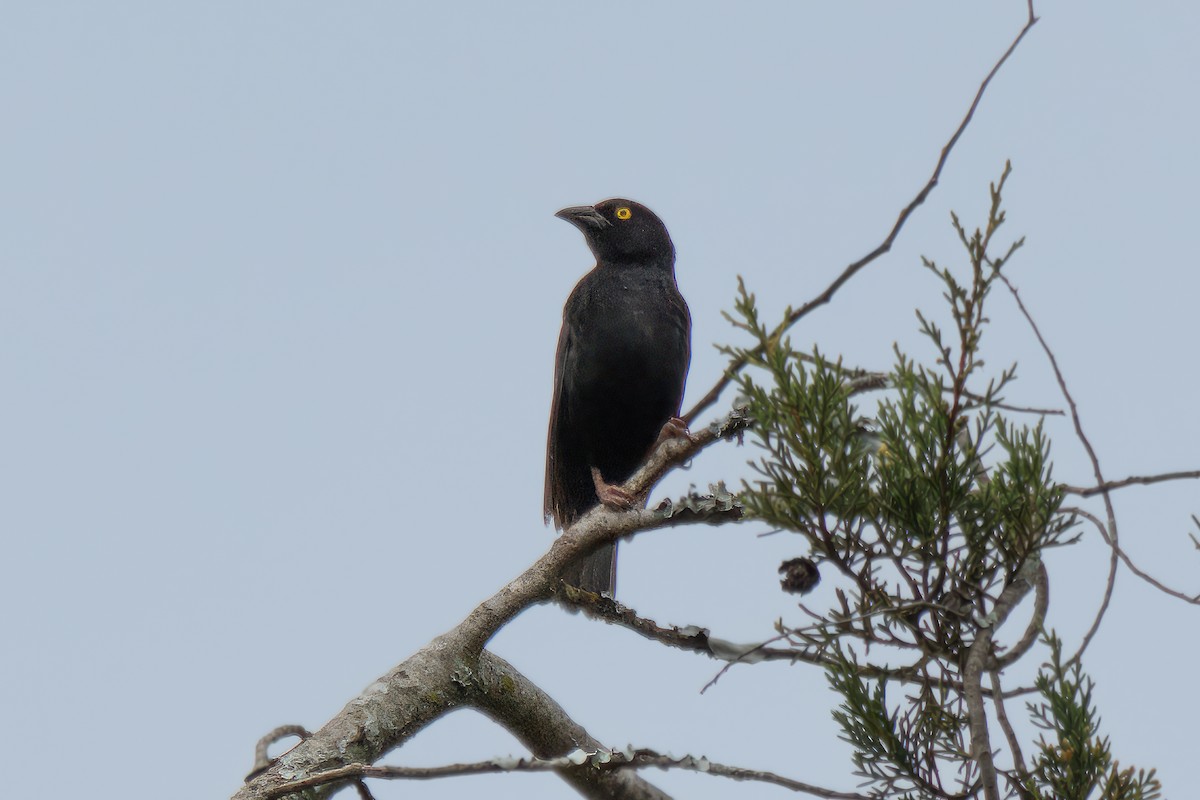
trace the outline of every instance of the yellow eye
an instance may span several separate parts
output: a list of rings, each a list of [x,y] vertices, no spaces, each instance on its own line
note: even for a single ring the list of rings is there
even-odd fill
[[[632,215],[630,208],[626,207],[620,207],[615,212],[618,219],[623,220],[628,220]]]

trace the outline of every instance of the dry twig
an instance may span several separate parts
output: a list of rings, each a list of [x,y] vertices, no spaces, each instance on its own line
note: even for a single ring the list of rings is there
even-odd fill
[[[857,793],[835,791],[785,777],[772,772],[743,768],[712,761],[705,757],[665,755],[649,749],[608,750],[601,748],[593,751],[577,750],[554,759],[522,758],[503,758],[433,767],[373,766],[357,763],[324,772],[295,782],[288,787],[288,791],[298,791],[357,779],[422,780],[469,775],[521,772],[543,772],[590,768],[597,773],[654,767],[665,770],[679,769],[723,777],[738,781],[762,782],[828,800],[868,800],[868,796]]]
[[[1038,19],[1034,12],[1033,0],[1027,0],[1028,17],[1025,24],[1003,54],[982,81],[967,111],[954,132],[942,149],[931,176],[910,202],[903,208],[890,231],[881,243],[865,256],[847,266],[835,280],[820,294],[797,309],[792,310],[772,333],[771,339],[776,340],[807,314],[830,301],[839,289],[863,268],[890,250],[909,217],[922,204],[937,185],[950,154],[970,123],[990,83]],[[740,371],[747,363],[745,358],[737,358],[730,363],[725,373],[683,418],[690,424],[701,413],[716,402],[723,390],[730,384],[733,375]],[[753,350],[752,354],[761,354],[761,350]]]

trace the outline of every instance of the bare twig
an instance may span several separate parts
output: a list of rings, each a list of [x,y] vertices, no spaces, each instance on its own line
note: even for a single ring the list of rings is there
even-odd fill
[[[1014,772],[1022,779],[1027,778],[1028,775],[1020,742],[1009,720],[1003,699],[1004,695],[998,671],[991,671],[990,676],[992,687],[992,697],[997,719],[1003,731],[1011,752]]]
[[[1059,387],[1066,401],[1076,434],[1090,461],[1099,491],[1103,498],[1107,519],[1107,524],[1101,527],[1108,531],[1106,538],[1112,548],[1106,591],[1092,626],[1083,638],[1075,655],[1067,664],[1075,662],[1080,658],[1097,631],[1111,601],[1118,563],[1118,531],[1114,508],[1098,458],[1090,441],[1084,432],[1076,403],[1068,388],[1055,356],[1022,300],[1016,288],[1002,272],[996,272],[999,278],[1009,290],[1022,314],[1030,326],[1049,362]]]
[[[1003,54],[993,66],[981,83],[967,111],[957,128],[942,149],[931,176],[917,194],[901,211],[887,236],[874,250],[846,267],[842,272],[821,294],[789,313],[772,334],[771,339],[775,340],[798,321],[816,308],[829,302],[839,289],[863,268],[890,250],[902,229],[917,207],[923,204],[938,183],[943,170],[953,149],[969,125],[988,86],[1038,19],[1034,12],[1032,0],[1027,0],[1028,16],[1025,24]],[[683,418],[690,424],[701,413],[713,404],[732,380],[732,376],[741,370],[747,363],[745,357],[738,357],[730,363],[725,373]],[[761,349],[752,350],[752,354],[761,354]]]
[[[1065,416],[1065,412],[1061,409],[1019,406],[1011,405],[1003,402],[993,401],[990,406],[997,409],[1018,413],[1028,414],[1042,416]],[[968,392],[966,396],[973,400],[983,400],[983,398]]]
[[[1191,604],[1200,605],[1200,595],[1189,595],[1166,585],[1156,579],[1137,566],[1123,549],[1113,544],[1107,537],[1102,521],[1092,514],[1081,508],[1069,508],[1068,511],[1086,519],[1098,528],[1107,543],[1135,576],[1145,581],[1159,590],[1171,596]]]
[[[679,649],[703,654],[715,659],[735,663],[752,663],[771,660],[804,661],[823,666],[827,661],[816,656],[789,648],[773,648],[766,646],[785,637],[779,635],[764,642],[738,643],[711,636],[709,629],[697,626],[663,626],[651,619],[639,616],[635,610],[611,598],[580,591],[564,584],[559,589],[558,598],[592,618],[624,627],[648,639]]]
[[[771,647],[774,643],[789,638],[797,629],[789,629],[760,643],[739,643],[713,637],[708,628],[694,625],[680,626],[664,626],[651,619],[639,616],[635,610],[610,598],[560,584],[556,593],[556,598],[589,616],[607,623],[624,627],[646,638],[671,647],[701,654],[727,663],[699,690],[703,693],[716,684],[734,665],[771,661],[801,662],[820,667],[832,666],[837,662],[819,653],[804,649]],[[1043,566],[1037,575],[1034,613],[1023,637],[1003,657],[990,660],[987,666],[991,669],[1000,669],[1015,661],[1029,649],[1035,641],[1048,608],[1048,578]],[[924,684],[961,691],[962,683],[948,679],[931,679],[922,672],[920,664],[900,667],[883,667],[867,664],[858,664],[857,669],[859,676],[910,684]],[[1024,687],[1006,692],[1005,697],[1013,697],[1036,691],[1035,687]],[[990,697],[991,690],[985,687],[981,692]],[[931,604],[922,604],[927,607],[938,607]]]
[[[1065,492],[1085,497],[1093,496],[1104,492],[1127,487],[1133,485],[1149,485],[1166,481],[1200,479],[1200,470],[1182,471],[1146,476],[1131,476],[1122,480],[1110,481],[1093,487],[1078,487],[1067,485],[1062,486]]]
[[[665,769],[676,768],[699,772],[728,778],[739,781],[753,781],[766,783],[829,800],[867,800],[867,795],[851,792],[843,792],[827,789],[785,777],[769,772],[732,766],[710,761],[703,757],[698,758],[690,756],[676,758],[647,750],[639,750],[633,760],[634,766],[652,766]]]
[[[824,668],[834,665],[835,661],[818,653],[803,649],[771,647],[774,643],[785,639],[795,631],[791,629],[759,643],[737,643],[713,637],[709,629],[698,625],[664,626],[651,619],[639,616],[635,610],[612,599],[560,584],[555,595],[560,601],[580,610],[587,616],[628,629],[646,638],[671,647],[701,654],[726,662],[701,690],[703,694],[736,664],[775,661],[801,662]],[[1043,566],[1037,575],[1034,614],[1023,637],[1003,657],[989,661],[988,669],[999,669],[1013,662],[1027,651],[1036,639],[1038,627],[1044,619],[1048,608],[1048,580]],[[930,685],[938,688],[962,691],[962,683],[947,678],[933,679],[923,674],[919,665],[896,667],[882,667],[861,663],[856,667],[860,676],[909,684]],[[1035,692],[1037,687],[1029,686],[1005,691],[1004,698],[1011,698]],[[981,693],[990,697],[993,691],[984,686]]]
[[[866,795],[828,789],[781,776],[774,773],[722,764],[703,757],[687,756],[677,757],[661,754],[653,750],[628,748],[616,751],[601,748],[593,751],[577,750],[555,759],[521,758],[503,758],[433,767],[372,766],[358,763],[325,772],[291,784],[288,790],[293,791],[356,779],[423,780],[469,775],[520,772],[539,772],[589,768],[597,772],[611,772],[649,767],[687,770],[729,778],[733,780],[762,782],[829,800],[868,800]]]
[[[747,649],[728,661],[701,689],[699,693],[704,694],[712,687],[737,663],[752,663],[762,660],[773,660],[781,653],[790,653],[792,662],[801,661],[816,665],[825,666],[831,663],[828,658],[801,650],[786,650],[775,648],[769,648],[768,645],[787,637],[787,633],[782,633],[762,643]]]

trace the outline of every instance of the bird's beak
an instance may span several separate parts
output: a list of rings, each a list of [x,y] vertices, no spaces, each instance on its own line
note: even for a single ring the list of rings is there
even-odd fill
[[[555,214],[556,217],[565,220],[586,233],[590,230],[600,230],[612,225],[605,217],[592,206],[576,206],[562,209]]]

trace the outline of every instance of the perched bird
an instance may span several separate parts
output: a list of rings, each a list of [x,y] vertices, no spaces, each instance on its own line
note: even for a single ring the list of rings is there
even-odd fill
[[[548,434],[544,505],[545,517],[563,530],[599,502],[615,507],[631,508],[636,499],[621,489],[662,437],[687,430],[678,416],[690,359],[690,312],[678,289],[674,273],[675,249],[663,222],[645,206],[625,199],[609,199],[595,205],[564,208],[555,215],[579,228],[596,258],[596,266],[578,282],[565,304],[555,366],[554,391]],[[605,546],[566,570],[562,578],[569,584],[596,593],[614,594],[615,585],[616,544]]]

